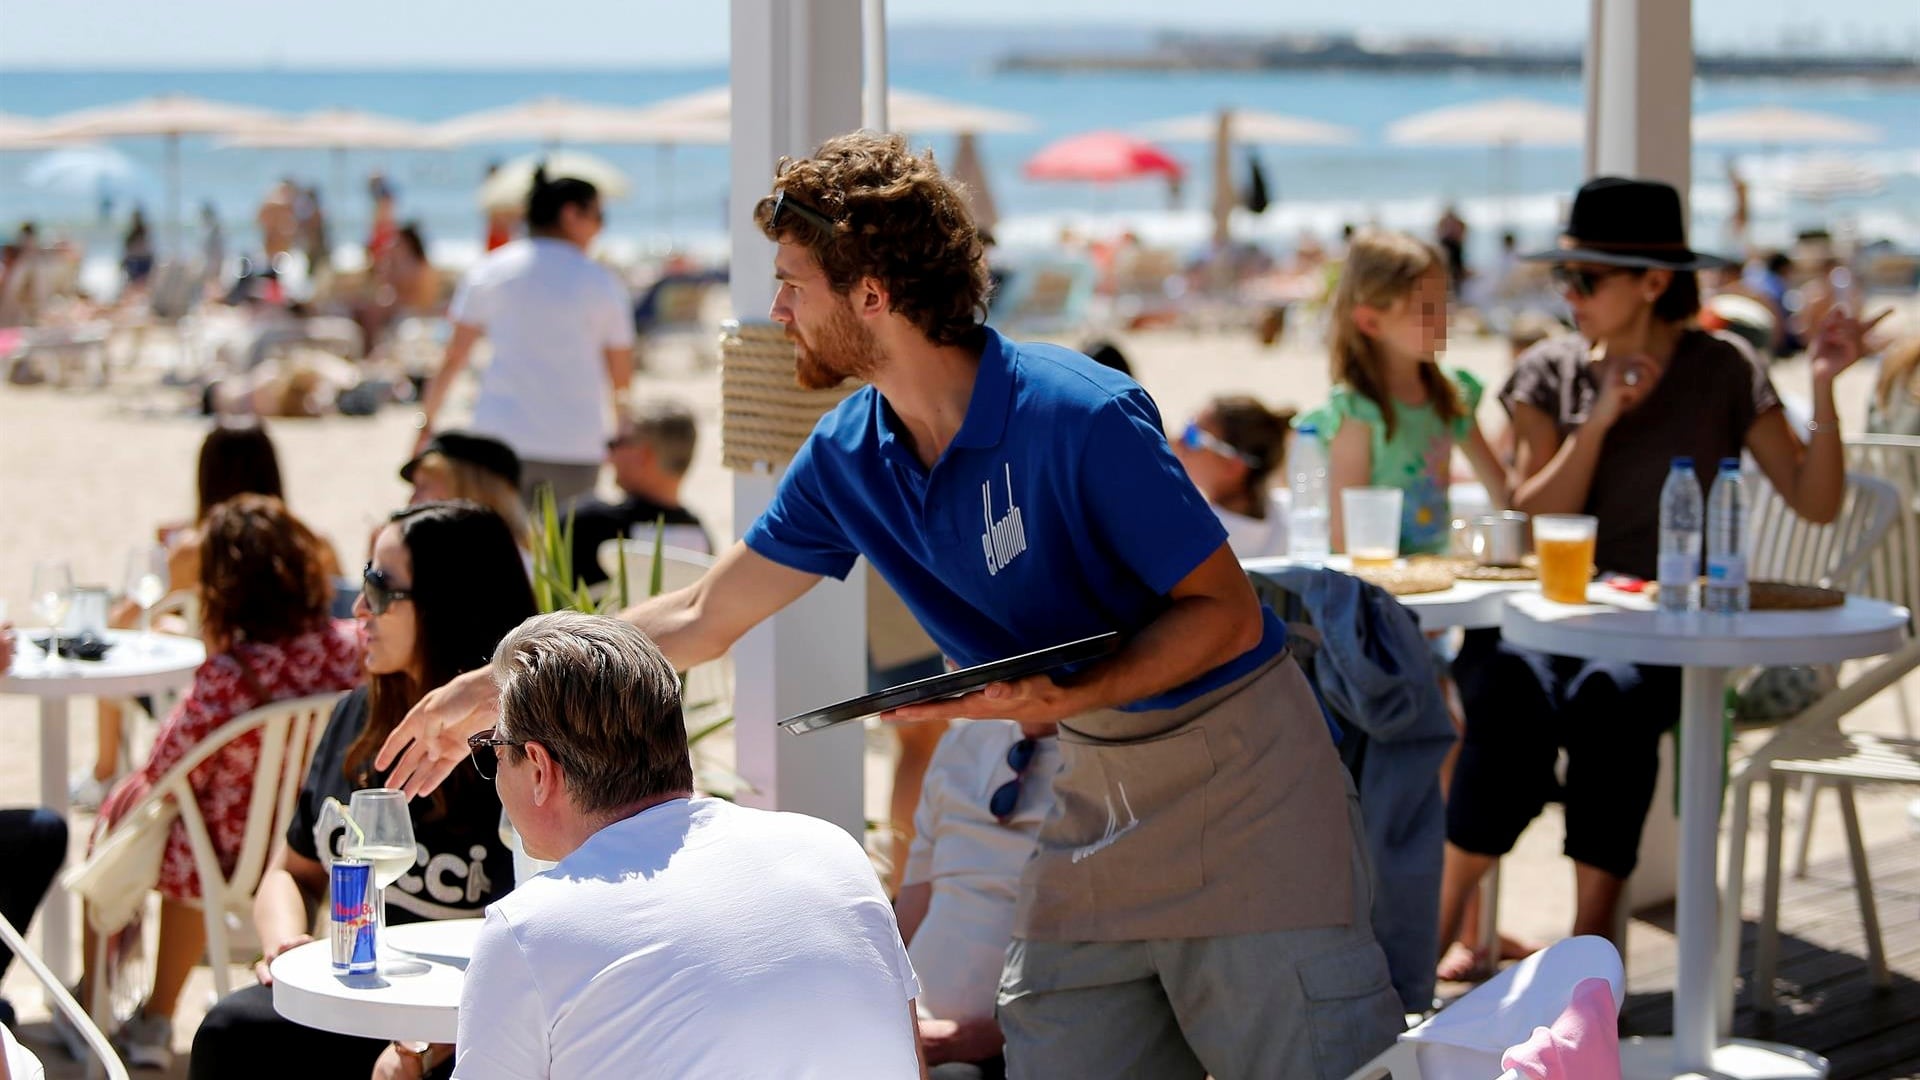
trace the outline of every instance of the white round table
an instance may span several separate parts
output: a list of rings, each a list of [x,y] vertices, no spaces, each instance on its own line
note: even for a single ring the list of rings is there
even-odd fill
[[[1518,592],[1538,592],[1538,581],[1484,581],[1458,580],[1447,590],[1394,597],[1415,616],[1423,630],[1432,631],[1454,628],[1469,629],[1487,629],[1500,626],[1505,596]],[[1244,571],[1256,574],[1289,568],[1295,564],[1288,557],[1264,557],[1241,560]],[[1333,555],[1324,562],[1326,568],[1344,573],[1352,573],[1350,560],[1345,555]]]
[[[1716,1026],[1720,996],[1731,988],[1718,985],[1720,941],[1717,882],[1724,692],[1728,667],[1752,665],[1825,664],[1890,652],[1902,646],[1909,613],[1903,607],[1851,596],[1842,607],[1810,611],[1752,612],[1734,616],[1658,613],[1648,600],[1595,584],[1586,605],[1558,605],[1536,594],[1508,596],[1500,625],[1504,638],[1513,644],[1551,654],[1684,668],[1679,740],[1681,821],[1676,918],[1679,958],[1674,996],[1674,1038],[1637,1040],[1622,1048],[1628,1076],[1768,1077],[1777,1080],[1826,1076],[1826,1060],[1794,1048],[1744,1040],[1722,1041]]]
[[[68,701],[73,696],[126,697],[161,693],[190,685],[195,671],[205,660],[205,649],[199,640],[158,633],[145,642],[139,632],[110,630],[104,634],[113,646],[100,661],[59,659],[50,664],[44,650],[32,643],[46,636],[46,627],[17,626],[13,668],[0,676],[0,694],[29,695],[39,698],[40,802],[65,819],[68,814]],[[64,981],[71,981],[72,924],[67,902],[47,903],[41,915],[43,953],[47,964]]]
[[[381,971],[358,975],[335,974],[331,967],[330,943],[323,940],[302,945],[277,957],[271,964],[273,1003],[279,1015],[306,1026],[343,1034],[380,1039],[455,1043],[464,974],[482,918],[412,923],[387,929],[382,945]]]

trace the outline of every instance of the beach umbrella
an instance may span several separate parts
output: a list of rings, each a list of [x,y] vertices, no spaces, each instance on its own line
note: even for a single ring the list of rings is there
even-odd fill
[[[1095,131],[1052,142],[1026,161],[1024,175],[1031,180],[1111,183],[1159,176],[1177,182],[1186,172],[1179,161],[1148,141],[1121,132]]]
[[[535,169],[544,165],[549,181],[563,177],[584,180],[594,185],[603,199],[621,199],[629,195],[631,184],[625,173],[616,166],[598,157],[578,151],[555,151],[519,157],[503,164],[480,186],[479,201],[486,209],[523,209],[531,191]]]
[[[968,131],[958,135],[953,165],[948,173],[964,186],[971,211],[977,228],[984,231],[991,231],[997,223],[997,209],[989,187],[983,163],[980,157],[975,136]]]
[[[474,112],[445,121],[432,128],[432,141],[441,145],[495,142],[532,141],[552,148],[568,143],[605,144],[703,143],[724,144],[730,136],[725,124],[700,123],[697,117],[664,117],[642,108],[591,103],[550,95],[507,107]]]
[[[1783,185],[1790,194],[1819,203],[1842,197],[1871,195],[1881,190],[1885,183],[1883,174],[1863,162],[1846,157],[1822,156],[1809,158],[1794,164]]]
[[[150,178],[144,170],[124,154],[104,146],[72,146],[51,151],[30,163],[22,178],[26,186],[40,190],[83,196],[94,200],[103,207],[114,200],[132,196],[149,189]]]
[[[177,248],[181,206],[179,140],[184,135],[224,135],[252,129],[276,118],[269,110],[202,99],[184,94],[168,94],[86,109],[56,117],[49,124],[49,137],[64,141],[117,137],[160,136],[166,140],[168,231],[173,245]]]
[[[1029,116],[890,87],[887,99],[887,123],[891,130],[922,135],[995,134],[1029,132],[1038,126]],[[687,119],[725,124],[730,122],[731,92],[727,85],[659,101],[647,107],[646,112],[660,119]]]
[[[333,168],[333,199],[343,199],[347,191],[346,154],[352,149],[417,149],[428,144],[430,133],[428,127],[407,121],[360,111],[334,109],[311,112],[242,132],[222,141],[221,147],[260,149],[316,149],[330,152]]]
[[[1879,143],[1884,135],[1879,127],[1832,114],[1770,106],[1703,113],[1692,118],[1691,138],[1696,143],[1771,145],[1830,145]]]
[[[1581,145],[1585,136],[1585,117],[1581,109],[1525,98],[1503,98],[1441,108],[1408,116],[1388,126],[1387,142],[1403,146],[1484,146],[1494,150],[1495,192],[1502,198],[1501,218],[1506,218],[1504,199],[1516,186],[1514,150],[1520,146],[1552,147]]]
[[[1230,138],[1236,143],[1246,145],[1339,145],[1355,142],[1358,134],[1350,128],[1310,119],[1263,111],[1233,108],[1228,110]],[[1193,114],[1150,123],[1137,130],[1144,137],[1169,141],[1203,142],[1217,138],[1219,114]]]

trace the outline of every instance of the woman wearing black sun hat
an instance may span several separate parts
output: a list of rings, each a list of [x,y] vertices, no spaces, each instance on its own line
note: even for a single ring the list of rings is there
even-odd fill
[[[1525,353],[1499,395],[1516,435],[1513,508],[1531,513],[1586,513],[1599,518],[1596,567],[1651,580],[1657,559],[1659,492],[1673,457],[1691,456],[1705,489],[1719,460],[1750,451],[1768,480],[1800,516],[1819,523],[1835,518],[1844,492],[1843,452],[1833,394],[1833,379],[1858,359],[1866,325],[1839,311],[1823,322],[1810,349],[1815,414],[1804,439],[1792,428],[1766,372],[1743,341],[1699,329],[1698,271],[1730,264],[1687,246],[1680,195],[1664,183],[1603,176],[1580,188],[1559,247],[1527,258],[1548,263],[1579,333],[1541,343]],[[1449,793],[1441,941],[1454,941],[1463,905],[1486,871],[1551,797],[1566,808],[1566,853],[1575,861],[1577,909],[1572,933],[1611,936],[1621,889],[1633,868],[1656,777],[1658,739],[1679,717],[1679,670],[1544,655],[1511,646],[1492,630],[1471,632],[1454,667],[1466,714],[1463,743]],[[1564,790],[1557,790],[1553,769],[1561,748],[1569,754]]]

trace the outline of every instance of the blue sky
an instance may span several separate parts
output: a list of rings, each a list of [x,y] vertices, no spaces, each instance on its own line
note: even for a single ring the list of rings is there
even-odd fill
[[[726,58],[726,0],[565,0],[552,4],[472,0],[327,0],[288,4],[241,0],[0,0],[0,67],[423,67],[582,65],[627,67],[718,63]],[[1441,31],[1515,40],[1575,41],[1585,32],[1587,4],[1579,0],[1344,0],[1335,16],[1322,3],[1294,0],[1148,0],[891,0],[888,16],[897,23],[964,22],[1126,23],[1164,26],[1174,8],[1184,29],[1375,30],[1387,33]],[[1920,55],[1920,2],[1905,0],[1694,0],[1696,38],[1704,48],[1774,48],[1785,38],[1830,47],[1889,46]]]

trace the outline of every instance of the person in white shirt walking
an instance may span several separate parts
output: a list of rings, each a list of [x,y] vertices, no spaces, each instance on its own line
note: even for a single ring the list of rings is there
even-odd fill
[[[593,492],[607,440],[623,417],[633,365],[634,330],[629,292],[616,276],[585,254],[604,223],[597,189],[587,181],[564,177],[548,180],[543,169],[537,170],[527,206],[528,238],[509,243],[484,257],[464,279],[448,310],[453,329],[441,369],[424,392],[416,454],[426,445],[450,391],[483,335],[492,342],[492,359],[482,377],[469,428],[507,443],[522,459],[522,493],[530,502],[541,484],[550,486],[559,505]]]
[[[839,828],[816,818],[742,808],[721,800],[691,797],[692,775],[677,676],[659,649],[636,628],[619,620],[564,612],[529,619],[500,643],[492,664],[500,705],[498,724],[468,741],[476,768],[495,779],[503,806],[531,856],[559,863],[490,906],[464,979],[454,1073],[456,1080],[622,1078],[639,1075],[682,1078],[816,1077],[886,1080],[923,1075],[914,1023],[919,987],[891,908],[861,845]]]

